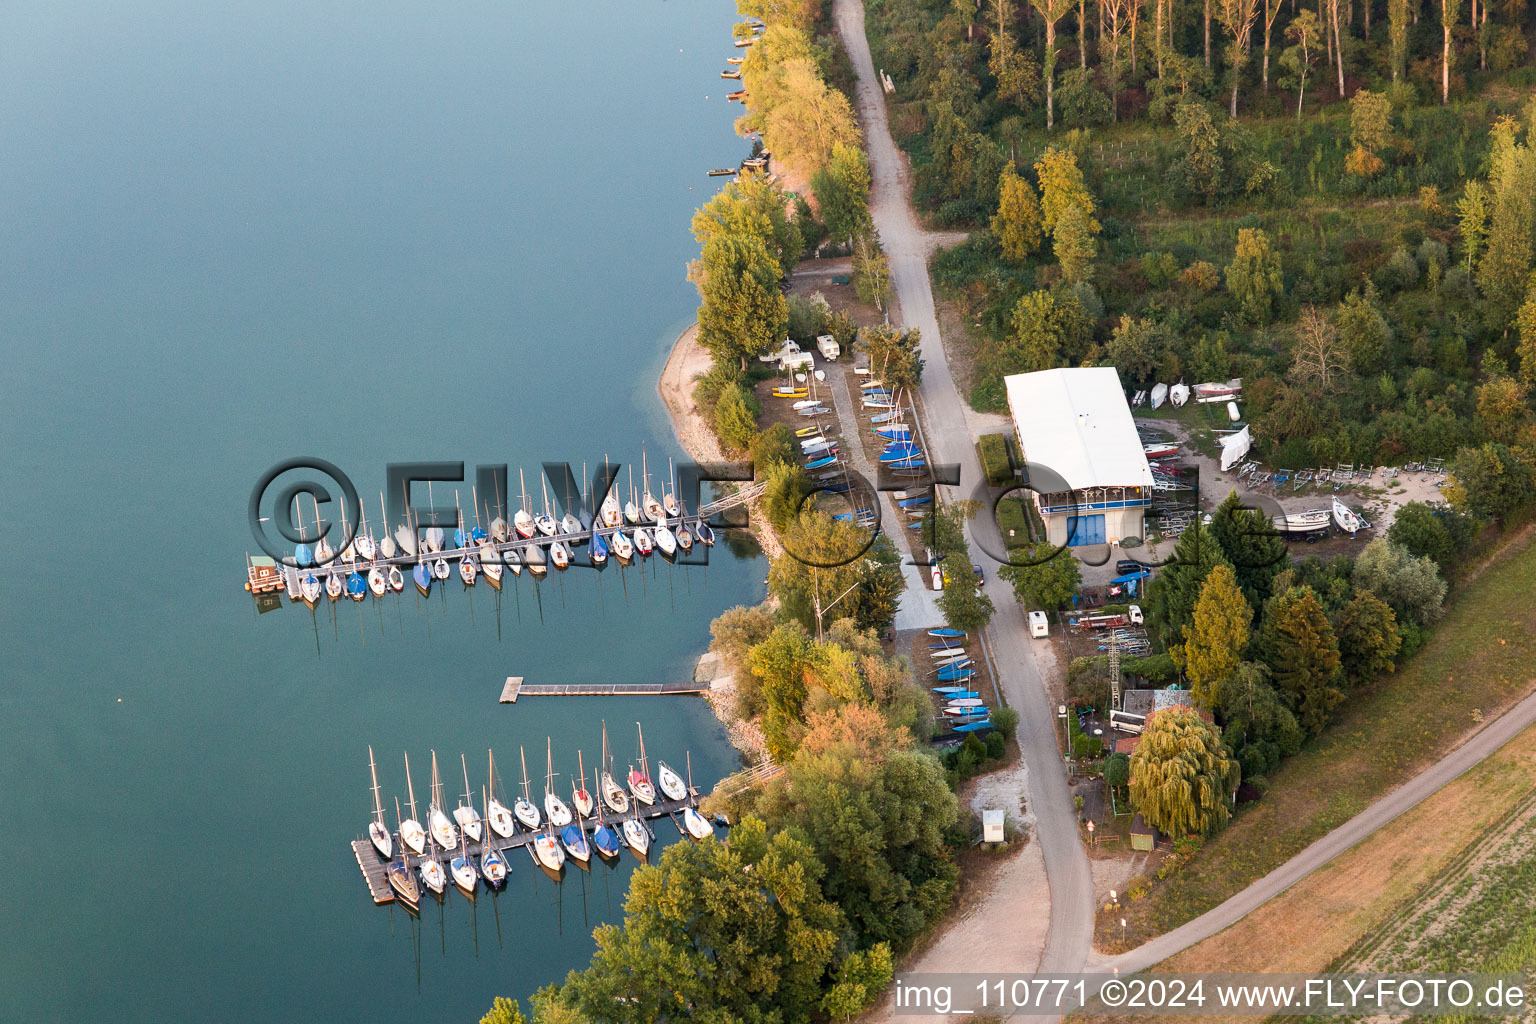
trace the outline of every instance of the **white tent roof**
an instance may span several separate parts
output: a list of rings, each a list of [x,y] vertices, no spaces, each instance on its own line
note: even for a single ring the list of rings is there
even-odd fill
[[[1115,367],[1065,368],[1008,376],[1004,381],[1010,410],[1037,487],[1044,491],[1056,485],[1045,470],[1054,471],[1069,488],[1152,486],[1153,478]]]

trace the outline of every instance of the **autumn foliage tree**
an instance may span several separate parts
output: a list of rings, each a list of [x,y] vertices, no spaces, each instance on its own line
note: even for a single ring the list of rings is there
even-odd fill
[[[1234,571],[1228,565],[1216,565],[1205,579],[1194,608],[1192,622],[1183,627],[1184,642],[1174,650],[1175,662],[1180,662],[1196,703],[1208,708],[1219,708],[1223,702],[1223,687],[1235,670],[1248,643],[1251,611],[1239,587]]]
[[[1043,223],[1040,203],[1032,184],[1018,173],[1016,165],[1010,161],[999,177],[999,207],[991,222],[992,231],[996,234],[1005,256],[1012,261],[1021,262],[1031,256],[1041,246]]]
[[[1240,768],[1228,755],[1219,730],[1203,720],[1193,708],[1175,706],[1159,712],[1150,719],[1131,758],[1129,789],[1132,803],[1154,827],[1175,836],[1191,833],[1205,835],[1222,828],[1230,817],[1229,803],[1239,781]]]

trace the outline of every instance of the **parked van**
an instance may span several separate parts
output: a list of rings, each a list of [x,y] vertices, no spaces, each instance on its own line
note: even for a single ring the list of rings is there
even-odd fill
[[[1031,638],[1046,638],[1048,634],[1048,618],[1045,612],[1040,610],[1033,610],[1028,613],[1028,619],[1029,631]]]

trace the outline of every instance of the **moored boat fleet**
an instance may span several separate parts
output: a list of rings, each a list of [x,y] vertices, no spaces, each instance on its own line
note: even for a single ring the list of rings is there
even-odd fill
[[[575,563],[603,570],[611,560],[626,566],[658,554],[669,561],[715,543],[716,535],[705,516],[690,514],[678,496],[671,468],[658,498],[652,490],[649,471],[643,455],[641,484],[637,490],[631,467],[625,501],[617,481],[592,514],[585,510],[594,503],[569,500],[552,508],[546,484],[541,484],[542,505],[530,501],[523,475],[519,473],[520,503],[507,522],[500,495],[482,508],[480,497],[472,488],[473,516],[466,516],[455,495],[457,522],[450,533],[442,527],[409,521],[391,526],[382,493],[379,524],[370,524],[365,510],[359,510],[354,530],[343,506],[339,533],[351,539],[337,552],[325,539],[331,524],[324,524],[317,501],[311,503],[317,540],[308,542],[304,511],[295,497],[295,520],[301,540],[284,560],[289,570],[285,579],[290,598],[314,608],[324,599],[359,601],[405,590],[408,579],[423,596],[456,574],[467,588],[481,581],[499,591],[509,572],[515,579],[527,571],[533,579],[545,577],[551,567],[562,572]],[[251,558],[246,587],[255,591],[257,575]],[[274,566],[268,576],[275,581],[284,579]],[[584,549],[585,561],[576,560]]]
[[[975,663],[965,646],[967,633],[951,628],[934,628],[927,631],[929,656],[937,670],[936,685],[931,688],[941,702],[940,715],[952,731],[959,734],[982,733],[991,730],[990,709],[974,687],[976,679]]]
[[[524,750],[520,748],[521,786],[507,806],[492,750],[487,752],[487,771],[477,805],[466,758],[460,755],[464,790],[449,809],[435,751],[431,754],[431,778],[425,823],[420,818],[408,754],[404,756],[407,788],[405,806],[395,797],[395,829],[391,829],[384,809],[373,750],[369,749],[373,813],[367,827],[368,840],[387,881],[390,897],[416,910],[424,892],[441,901],[450,886],[472,900],[483,882],[491,890],[503,888],[511,870],[506,854],[522,845],[536,864],[558,878],[569,861],[584,867],[595,857],[612,861],[626,847],[645,860],[654,837],[646,819],[671,815],[682,834],[697,841],[714,836],[714,824],[697,810],[689,756],[685,775],[657,759],[653,772],[637,722],[638,755],[622,776],[616,767],[604,722],[601,760],[594,768],[592,789],[588,788],[584,754],[578,750],[577,771],[563,788],[557,782],[551,743],[546,740],[546,771],[542,800],[536,804]]]

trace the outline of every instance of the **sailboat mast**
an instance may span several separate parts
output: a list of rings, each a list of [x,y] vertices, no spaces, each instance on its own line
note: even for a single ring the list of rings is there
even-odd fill
[[[372,781],[372,787],[375,800],[376,816],[381,825],[385,822],[380,797],[380,788],[377,781],[376,766],[373,752],[370,744],[369,750],[370,756],[370,769]]]
[[[409,803],[412,808],[413,820],[418,818],[416,803],[414,797],[414,793],[413,782],[411,778],[408,751],[405,755],[405,765],[407,774]]]

